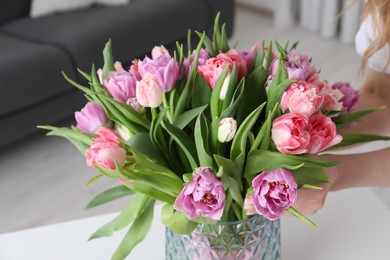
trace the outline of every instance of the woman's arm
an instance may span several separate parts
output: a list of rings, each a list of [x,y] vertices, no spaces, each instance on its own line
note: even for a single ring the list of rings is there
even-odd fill
[[[315,213],[324,206],[328,191],[335,191],[349,188],[365,186],[380,187],[390,187],[390,148],[367,153],[347,155],[326,155],[327,159],[340,162],[340,165],[332,168],[327,168],[326,171],[332,183],[320,185],[323,190],[302,189],[298,191],[298,197],[297,201],[293,206],[304,215],[310,215]],[[356,126],[344,132],[351,132],[371,134],[390,135],[390,75],[372,70],[368,68],[365,78],[365,82],[361,90],[361,98],[355,110],[359,110],[385,106],[383,110],[372,114],[359,121]]]
[[[356,107],[355,111],[385,106],[385,108],[380,111],[367,116],[357,123],[357,126],[345,131],[346,132],[364,133],[369,134],[390,135],[390,74],[381,73],[368,68],[365,77],[365,81],[361,89],[361,95],[360,100]]]

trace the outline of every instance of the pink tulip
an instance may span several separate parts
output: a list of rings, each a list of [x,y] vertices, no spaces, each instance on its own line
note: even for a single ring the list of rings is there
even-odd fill
[[[318,93],[316,87],[307,83],[303,81],[299,81],[292,84],[285,92],[282,97],[281,102],[281,108],[284,113],[287,109],[293,113],[297,113],[305,115],[309,117],[320,109],[322,104],[324,100],[324,97]]]
[[[232,72],[234,64],[236,64],[238,72],[238,78],[240,79],[245,76],[248,72],[247,66],[247,62],[243,56],[235,49],[231,49],[227,52],[218,54],[216,57],[208,59],[204,65],[198,67],[198,71],[205,79],[209,85],[212,90],[215,86],[218,80],[221,73],[225,67],[225,66],[229,66],[228,67],[229,72]]]
[[[219,220],[222,216],[224,208],[225,196],[225,191],[221,181],[216,178],[210,167],[200,167],[195,170],[194,175],[190,182],[184,186],[184,188],[175,201],[174,206],[176,210],[184,212],[190,219],[194,219],[200,216],[208,217],[214,220]]]
[[[343,108],[343,104],[342,99],[344,96],[342,92],[338,89],[334,89],[329,85],[327,81],[321,81],[318,76],[313,76],[308,80],[310,84],[316,86],[317,90],[317,94],[318,93],[324,97],[324,100],[322,104],[322,110],[335,111],[341,111]]]
[[[309,122],[307,129],[310,135],[310,141],[307,147],[309,153],[317,153],[322,151],[328,148],[341,142],[343,136],[337,135],[336,127],[333,121],[328,117],[322,114],[317,114],[310,117]]]
[[[160,106],[162,102],[163,98],[163,94],[160,88],[160,86],[157,78],[153,75],[149,73],[146,73],[141,81],[136,82],[136,97],[140,105],[144,107],[150,107],[155,108]]]
[[[111,125],[111,121],[108,118],[103,108],[100,104],[96,103],[89,102],[79,112],[75,112],[75,117],[77,124],[77,128],[79,128],[83,133],[88,134],[93,134],[101,127],[108,127]]]
[[[170,54],[169,53],[166,48],[162,45],[160,46],[156,46],[152,49],[151,56],[152,54],[152,59],[155,60],[159,58],[161,56],[171,58]]]
[[[309,120],[305,115],[294,113],[289,113],[281,116],[275,119],[273,123],[272,132],[272,138],[277,148],[281,153],[286,154],[301,154],[307,152],[307,146],[310,140],[310,134],[306,129],[308,125]]]
[[[115,169],[115,161],[121,166],[123,166],[126,160],[126,152],[120,145],[120,137],[113,130],[106,128],[99,128],[96,132],[99,137],[94,139],[94,141],[90,148],[86,149],[87,165],[95,169],[95,164],[99,165],[106,168]]]
[[[279,168],[272,171],[265,171],[261,173],[253,179],[252,184],[254,191],[253,195],[251,197],[255,208],[257,212],[271,220],[279,219],[283,214],[285,210],[291,206],[295,202],[297,195],[297,184],[291,172],[283,168]]]

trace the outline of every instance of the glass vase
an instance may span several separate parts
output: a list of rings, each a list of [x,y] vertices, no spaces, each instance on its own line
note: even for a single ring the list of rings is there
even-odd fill
[[[180,235],[167,228],[166,231],[166,259],[169,260],[252,260],[260,259],[265,260],[276,260],[280,259],[280,220],[271,221],[259,215],[257,215],[245,220],[232,222],[222,222],[215,224],[199,224],[193,232],[187,235]]]

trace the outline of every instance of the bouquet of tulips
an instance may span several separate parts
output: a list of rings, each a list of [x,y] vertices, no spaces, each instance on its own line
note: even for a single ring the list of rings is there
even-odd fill
[[[97,70],[92,66],[91,74],[79,70],[89,83],[87,87],[74,82],[64,74],[69,82],[85,93],[88,102],[82,110],[75,113],[77,127],[63,128],[40,126],[52,131],[48,134],[66,137],[86,156],[86,163],[99,172],[87,184],[103,176],[118,179],[118,186],[102,192],[88,204],[87,209],[132,194],[130,202],[117,218],[96,231],[91,238],[111,236],[114,231],[130,226],[127,234],[114,255],[115,260],[124,258],[147,234],[152,222],[155,201],[163,202],[161,220],[169,228],[178,233],[188,234],[200,223],[241,220],[255,214],[260,214],[271,220],[277,220],[287,211],[314,226],[312,222],[293,208],[298,189],[317,189],[317,184],[328,182],[324,169],[338,164],[314,155],[321,152],[364,141],[385,139],[379,136],[355,134],[341,135],[338,131],[377,109],[353,112],[360,94],[347,83],[338,82],[332,85],[321,78],[316,67],[307,56],[297,53],[295,44],[282,46],[277,42],[261,43],[248,50],[241,51],[229,46],[224,26],[220,27],[217,15],[212,38],[198,31],[199,43],[195,49],[178,44],[173,56],[162,46],[153,48],[151,55],[139,60],[134,60],[130,68],[123,68],[119,62],[114,62],[110,41],[104,46],[104,68]]]

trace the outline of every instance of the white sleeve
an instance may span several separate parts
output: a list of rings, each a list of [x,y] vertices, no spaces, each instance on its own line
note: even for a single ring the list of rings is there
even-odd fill
[[[375,33],[373,29],[372,19],[369,15],[362,23],[356,35],[355,40],[355,45],[357,53],[362,56],[374,38],[375,37]],[[380,49],[371,56],[368,60],[368,66],[374,70],[380,72],[384,72],[390,75],[390,66],[386,66],[388,62],[390,54],[390,44],[388,43]]]

